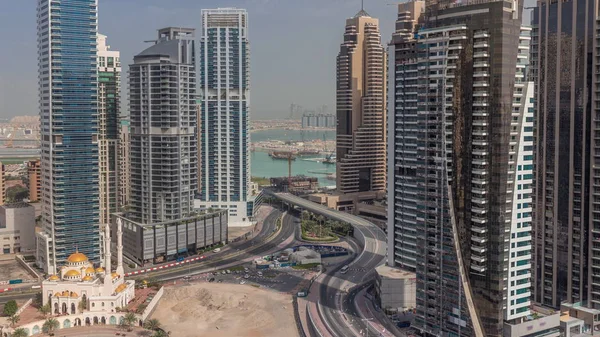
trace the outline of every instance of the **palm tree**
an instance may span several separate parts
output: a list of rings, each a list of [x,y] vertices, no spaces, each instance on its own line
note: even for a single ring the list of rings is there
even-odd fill
[[[171,335],[171,331],[167,332],[161,329],[159,329],[154,333],[152,337],[168,337]]]
[[[53,336],[55,330],[59,329],[60,325],[60,324],[57,319],[52,318],[48,318],[44,323],[42,327],[42,331],[45,333],[50,334],[48,335]]]
[[[18,328],[14,330],[10,336],[13,337],[27,337],[28,335],[27,331],[23,328]]]
[[[18,323],[20,320],[20,316],[18,315],[13,315],[8,318],[8,319],[11,323],[11,327],[12,326],[14,327],[16,323]]]
[[[144,322],[144,328],[150,330],[157,331],[161,326],[161,324],[158,319],[149,319]]]
[[[131,312],[129,312],[125,314],[124,318],[124,322],[127,327],[128,327],[128,331],[131,331],[131,328],[137,320],[135,313]]]
[[[46,303],[48,304],[42,306],[37,310],[45,317],[51,312],[51,308],[50,303]]]

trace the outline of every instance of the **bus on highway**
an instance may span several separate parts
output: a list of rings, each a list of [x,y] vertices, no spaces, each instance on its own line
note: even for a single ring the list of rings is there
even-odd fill
[[[340,271],[343,274],[347,273],[349,269],[349,267],[350,266],[346,265],[342,267]]]

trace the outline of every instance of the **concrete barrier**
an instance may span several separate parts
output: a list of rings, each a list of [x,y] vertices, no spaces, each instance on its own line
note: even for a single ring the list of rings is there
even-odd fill
[[[42,276],[24,260],[22,256],[18,255],[15,256],[15,257],[19,264],[25,268],[31,275],[39,281],[43,280],[42,279]]]
[[[145,309],[141,316],[143,321],[144,321],[148,318],[155,308],[164,293],[164,287],[161,287],[154,297]]]
[[[19,308],[15,314],[16,315],[20,315],[26,308],[32,304],[33,300],[33,298],[30,298],[29,300],[24,303],[26,304],[24,304]]]

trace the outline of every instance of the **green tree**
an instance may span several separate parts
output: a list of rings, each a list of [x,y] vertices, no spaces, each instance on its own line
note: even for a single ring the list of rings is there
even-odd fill
[[[144,328],[150,330],[154,330],[154,331],[158,330],[161,326],[161,323],[156,319],[149,319],[144,322]]]
[[[123,319],[123,321],[127,327],[129,332],[130,330],[131,332],[131,327],[134,325],[137,320],[137,316],[133,312],[129,312],[127,313],[126,313]]]
[[[53,336],[55,331],[59,329],[60,325],[60,324],[57,319],[51,318],[47,318],[42,327],[42,331],[45,333],[50,334],[48,335]]]
[[[168,337],[171,335],[171,331],[167,332],[163,330],[156,330],[152,337]]]
[[[29,190],[26,188],[20,185],[16,185],[6,189],[6,196],[8,201],[11,202],[17,202],[24,201],[22,200],[29,197]]]
[[[23,328],[17,328],[12,332],[10,336],[13,337],[27,337],[28,335],[27,331]]]
[[[6,302],[3,309],[3,314],[6,316],[11,316],[15,315],[18,309],[18,308],[17,304],[15,300],[11,300],[11,301]]]
[[[45,304],[47,305],[42,305],[38,310],[45,318],[51,312],[51,308],[50,303]]]
[[[14,327],[20,320],[20,316],[18,315],[13,315],[11,316],[10,316],[8,320],[11,322],[11,326]]]
[[[36,307],[41,307],[43,304],[43,296],[41,292],[40,293],[36,293],[34,298],[33,303]]]

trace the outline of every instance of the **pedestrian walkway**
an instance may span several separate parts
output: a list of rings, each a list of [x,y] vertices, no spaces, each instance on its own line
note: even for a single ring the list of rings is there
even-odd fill
[[[95,326],[77,327],[57,330],[54,335],[57,337],[109,337],[122,336],[126,337],[151,336],[151,332],[147,330],[140,328],[133,328],[132,332],[127,332],[114,326],[103,326],[93,325]],[[36,334],[31,337],[36,337],[47,336],[47,334]]]

